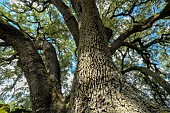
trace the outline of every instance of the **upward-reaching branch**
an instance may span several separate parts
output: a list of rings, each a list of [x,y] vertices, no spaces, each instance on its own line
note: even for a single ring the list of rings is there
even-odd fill
[[[51,0],[54,5],[55,5],[62,15],[64,19],[66,24],[73,36],[74,40],[76,44],[76,47],[78,47],[79,41],[79,31],[78,24],[75,18],[71,13],[69,7],[61,0]]]
[[[63,111],[63,112],[67,109],[64,106],[64,101],[61,90],[60,69],[59,61],[58,60],[55,49],[52,44],[52,43],[45,41],[43,45],[44,54],[45,58],[45,66],[49,75],[49,78],[51,82],[53,87],[52,88],[52,103],[53,103],[51,107],[51,111],[55,113],[60,113],[57,111]]]
[[[170,5],[170,1],[169,1],[162,11],[160,13],[156,14],[141,22],[135,24],[134,22],[133,28],[129,29],[122,34],[111,44],[111,49],[110,47],[111,54],[115,54],[113,53],[120,47],[124,40],[128,38],[131,34],[135,34],[134,33],[143,31],[151,27],[152,27],[153,23],[158,20],[161,19],[166,18],[164,17],[170,16],[170,7],[169,9]]]
[[[47,71],[48,72],[50,76],[50,80],[51,80],[55,88],[61,93],[61,85],[60,81],[61,83],[60,76],[60,68],[58,59],[56,53],[55,49],[51,43],[46,41],[45,41],[43,45],[44,54],[45,58],[45,64]]]
[[[45,67],[41,58],[36,48],[35,48],[33,43],[28,36],[21,31],[12,26],[8,24],[3,24],[5,23],[0,22],[0,38],[12,46],[17,52],[20,58],[20,59],[18,63],[22,69],[27,80],[29,86],[33,112],[36,113],[50,113],[51,97],[50,85],[48,81],[47,74]]]

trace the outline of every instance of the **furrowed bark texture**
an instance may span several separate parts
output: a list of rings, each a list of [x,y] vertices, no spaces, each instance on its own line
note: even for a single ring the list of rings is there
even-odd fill
[[[111,55],[107,46],[108,39],[106,38],[107,36],[104,31],[104,26],[99,16],[99,13],[95,4],[95,0],[82,0],[77,2],[80,9],[78,13],[79,17],[78,18],[80,29],[80,37],[78,51],[79,55],[78,58],[78,62],[75,77],[73,83],[73,88],[71,93],[71,97],[69,111],[68,113],[150,113],[150,112],[143,101],[134,91],[130,86],[125,83],[123,77],[113,64],[112,60]]]
[[[56,113],[66,113],[66,108],[65,104],[66,105],[64,101],[64,98],[62,97],[61,88],[60,71],[60,67],[59,63],[55,49],[51,43],[46,41],[45,43],[44,41],[43,47],[45,59],[45,64],[47,71],[49,74],[49,78],[51,82],[52,88],[52,101],[51,112]]]
[[[58,59],[56,53],[55,49],[50,42],[46,42],[42,45],[44,45],[43,47],[45,59],[45,64],[47,71],[50,75],[50,78],[52,82],[53,83],[55,88],[60,92],[61,92],[61,86],[60,81],[61,83],[60,76],[60,68]]]
[[[51,100],[51,95],[50,86],[48,82],[48,76],[45,67],[41,58],[29,37],[27,36],[22,32],[10,25],[6,24],[0,22],[0,38],[2,39],[11,45],[18,53],[20,58],[19,63],[19,64],[23,71],[28,83],[30,91],[30,97],[32,104],[32,113],[52,113],[50,112]]]

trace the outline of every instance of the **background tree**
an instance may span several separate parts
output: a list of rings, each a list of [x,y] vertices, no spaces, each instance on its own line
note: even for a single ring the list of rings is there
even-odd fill
[[[0,13],[1,20],[0,25],[0,36],[3,41],[0,42],[1,48],[1,78],[2,84],[6,84],[6,78],[13,81],[12,85],[4,88],[0,98],[9,98],[6,91],[10,90],[14,90],[14,99],[28,107],[30,101],[25,101],[29,95],[22,92],[29,89],[27,87],[23,87],[15,89],[15,87],[19,80],[22,80],[23,75],[26,77],[29,88],[33,112],[37,113],[68,112],[72,113],[95,112],[146,112],[160,112],[164,108],[169,108],[169,96],[170,92],[169,77],[169,39],[169,27],[170,1],[158,0],[134,0],[130,1],[120,0],[93,0],[89,1],[85,0],[29,0],[23,1],[21,0],[16,3],[8,2],[4,2]],[[69,90],[66,80],[72,64],[75,60],[78,62],[76,70],[74,74],[74,80],[71,93]],[[63,88],[66,93],[63,93]],[[7,65],[13,65],[13,67],[9,66]]]

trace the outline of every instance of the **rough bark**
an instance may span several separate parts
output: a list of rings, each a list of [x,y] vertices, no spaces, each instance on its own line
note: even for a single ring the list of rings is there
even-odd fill
[[[43,47],[45,59],[45,64],[47,71],[50,75],[50,79],[54,85],[55,88],[60,92],[61,92],[61,87],[60,72],[60,67],[58,59],[56,53],[55,49],[51,43],[46,41],[45,43],[44,41]]]
[[[112,60],[111,55],[107,46],[108,41],[106,37],[107,36],[104,31],[104,26],[99,16],[99,13],[95,4],[95,0],[82,0],[77,2],[82,10],[78,11],[79,17],[78,17],[80,29],[80,35],[78,51],[79,55],[78,58],[78,62],[75,76],[73,84],[73,88],[71,94],[71,98],[70,102],[69,113],[151,113],[147,107],[144,102],[134,91],[130,86],[126,84],[124,78],[116,68],[113,64]]]
[[[58,113],[66,113],[66,105],[63,95],[62,97],[61,88],[60,71],[60,67],[59,63],[55,49],[51,43],[46,41],[45,43],[44,41],[43,47],[45,59],[45,64],[47,71],[49,75],[49,78],[51,82],[52,88],[52,99],[51,112]]]
[[[50,112],[51,98],[51,94],[50,87],[47,77],[48,79],[48,75],[46,71],[45,67],[41,58],[33,44],[33,43],[29,38],[29,37],[22,32],[10,25],[6,24],[0,22],[0,38],[11,45],[18,53],[18,54],[20,58],[18,65],[19,64],[23,71],[28,83],[30,91],[30,98],[32,103],[32,107],[33,113],[52,113]]]

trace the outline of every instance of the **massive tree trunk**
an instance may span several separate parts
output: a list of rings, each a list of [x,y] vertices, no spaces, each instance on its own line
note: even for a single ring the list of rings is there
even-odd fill
[[[73,6],[77,15],[78,23],[77,22],[73,15],[71,15],[68,9],[64,3],[60,0],[51,0],[54,5],[56,5],[59,10],[63,16],[65,21],[73,36],[77,46],[78,50],[78,62],[74,78],[73,85],[70,98],[70,102],[64,99],[61,92],[59,64],[53,46],[49,43],[45,43],[44,46],[46,63],[44,64],[33,43],[24,33],[20,31],[9,25],[0,22],[0,38],[4,40],[11,45],[18,52],[20,59],[20,66],[24,72],[26,78],[30,89],[33,113],[96,113],[147,113],[154,112],[153,109],[149,108],[146,102],[126,83],[124,78],[116,67],[113,63],[111,54],[108,45],[108,41],[110,38],[110,30],[106,28],[103,24],[101,20],[94,0],[70,0]],[[117,44],[116,47],[112,47],[117,49]],[[58,64],[54,64],[55,61]]]
[[[71,97],[69,113],[150,113],[144,102],[134,91],[130,86],[125,83],[124,78],[116,68],[113,63],[111,55],[107,45],[108,43],[108,39],[104,29],[105,28],[99,16],[99,12],[95,6],[95,0],[82,0],[78,3],[76,3],[79,9],[81,8],[81,10],[77,10],[78,12],[78,21],[80,29],[80,35],[78,51],[79,55],[78,58],[78,62],[75,76],[73,86]]]

